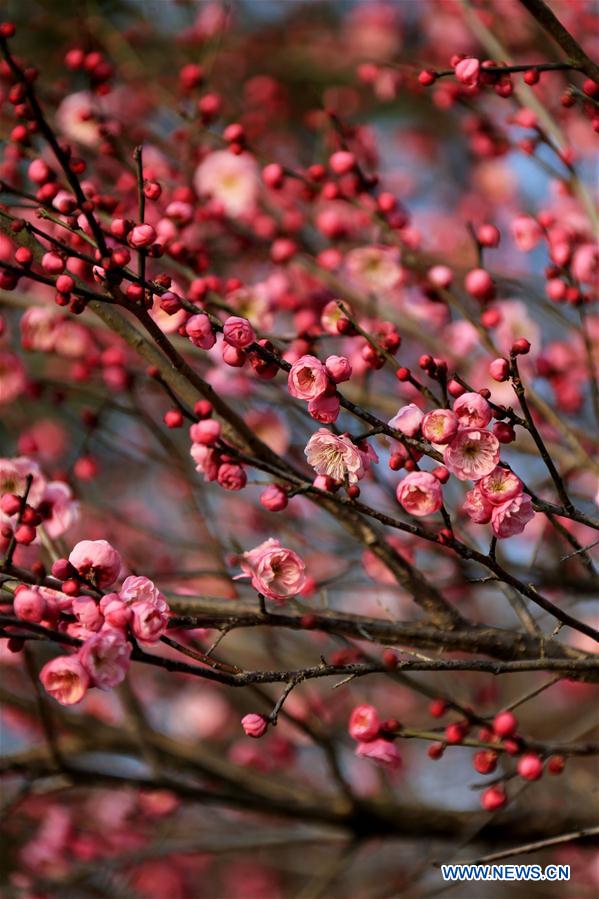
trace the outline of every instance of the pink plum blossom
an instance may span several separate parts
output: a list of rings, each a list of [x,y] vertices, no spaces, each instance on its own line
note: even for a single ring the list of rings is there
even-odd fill
[[[462,509],[472,521],[478,524],[484,524],[490,521],[493,510],[493,506],[483,494],[480,488],[480,482],[477,482],[472,489],[467,492]]]
[[[401,481],[396,490],[397,500],[409,514],[421,517],[432,514],[440,509],[443,503],[441,485],[438,479],[430,473],[417,471],[410,473]]]
[[[81,701],[85,695],[90,684],[90,680],[88,672],[76,655],[57,657],[46,663],[41,670],[39,677],[46,691],[62,705],[74,705]]]
[[[473,392],[466,392],[456,399],[453,406],[453,410],[459,422],[460,428],[485,428],[491,420],[492,416],[492,411],[488,402],[480,394]]]
[[[368,742],[360,742],[356,749],[356,755],[361,758],[366,758],[385,768],[395,771],[399,769],[402,765],[402,758],[399,751],[393,742],[383,739],[375,739]]]
[[[491,432],[475,427],[460,430],[449,445],[444,449],[444,462],[447,468],[460,480],[477,480],[491,473],[499,461],[499,441]]]
[[[301,558],[293,551],[281,546],[280,541],[274,538],[270,538],[263,543],[242,555],[241,566],[244,574],[237,577],[249,576],[255,590],[272,599],[282,600],[300,593],[306,581],[305,572],[305,565]]]
[[[305,453],[308,462],[319,475],[325,475],[343,483],[346,479],[349,484],[354,484],[364,476],[365,472],[364,459],[359,450],[347,435],[336,435],[324,428],[320,428],[310,439],[305,449]]]
[[[478,486],[483,496],[494,506],[502,505],[506,502],[515,498],[523,492],[523,485],[521,480],[509,469],[499,466],[488,475],[484,477],[478,482]]]
[[[69,561],[77,571],[81,577],[93,583],[100,588],[108,587],[118,578],[122,565],[121,555],[105,540],[85,540],[76,544],[69,556]]]
[[[132,648],[120,630],[108,628],[96,633],[86,641],[79,651],[79,660],[89,675],[91,685],[107,690],[116,686],[124,680],[129,667]]]
[[[535,515],[531,498],[528,494],[522,493],[493,509],[491,521],[494,534],[499,538],[507,538],[522,533],[526,525]]]
[[[371,705],[363,704],[354,708],[351,714],[349,722],[349,733],[352,738],[359,742],[369,742],[373,740],[378,736],[381,723],[376,709]]]
[[[312,400],[321,396],[329,387],[329,378],[325,366],[315,357],[308,354],[299,358],[292,366],[288,376],[288,386],[289,392],[293,397],[305,400]]]
[[[247,154],[236,156],[225,150],[218,150],[209,154],[197,168],[194,177],[194,185],[198,194],[210,196],[221,204],[228,216],[237,218],[252,211],[256,202],[259,185],[259,174],[257,165],[253,158]]]
[[[426,414],[422,421],[421,428],[423,436],[432,443],[442,445],[449,443],[455,435],[458,429],[458,419],[455,413],[448,409],[436,409]]]
[[[401,431],[405,436],[413,437],[418,434],[424,415],[423,411],[413,403],[411,403],[400,408],[394,417],[389,420],[388,424],[395,429]]]

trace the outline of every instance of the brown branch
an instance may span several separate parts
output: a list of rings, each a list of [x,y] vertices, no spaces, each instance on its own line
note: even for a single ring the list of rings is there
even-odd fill
[[[583,72],[590,78],[599,84],[599,67],[586,53],[575,39],[562,24],[543,0],[520,0],[520,2],[537,21],[541,26],[567,54],[573,66]]]

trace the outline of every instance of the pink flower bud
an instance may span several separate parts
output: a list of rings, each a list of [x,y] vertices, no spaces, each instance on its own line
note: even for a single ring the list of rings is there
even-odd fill
[[[127,239],[130,246],[137,249],[148,247],[156,241],[156,230],[150,225],[145,223],[135,226],[130,232]]]
[[[104,596],[100,602],[100,609],[104,617],[105,624],[113,628],[124,629],[128,624],[131,619],[132,615],[130,606],[119,597],[119,594],[111,593]]]
[[[48,252],[43,255],[41,262],[42,267],[47,274],[56,275],[62,273],[65,268],[65,261],[62,256],[54,252]]]
[[[15,615],[21,620],[38,623],[43,619],[46,612],[47,604],[44,598],[37,590],[29,589],[24,589],[16,591],[13,602],[13,610]]]
[[[117,578],[121,570],[122,562],[120,554],[105,540],[99,540],[93,541],[85,540],[77,543],[69,556],[69,561],[81,577],[90,581],[100,588],[110,586]]]
[[[55,700],[64,705],[74,705],[82,700],[90,684],[88,673],[81,663],[78,657],[74,656],[60,656],[53,659],[44,665],[40,672],[40,680],[45,689]]]
[[[503,382],[506,381],[509,375],[509,362],[504,358],[499,357],[492,361],[489,366],[489,373],[493,379],[499,382]]]
[[[207,446],[212,446],[217,442],[221,434],[221,424],[215,419],[210,418],[191,425],[189,431],[192,442]]]
[[[260,502],[264,508],[270,511],[275,512],[281,511],[287,507],[288,503],[288,497],[286,491],[278,485],[272,483],[263,491],[260,497]]]
[[[244,318],[236,316],[230,316],[225,322],[223,328],[223,333],[225,341],[233,347],[240,349],[247,347],[255,341],[256,337],[255,333],[250,323]]]
[[[5,493],[0,500],[0,510],[7,515],[11,516],[18,513],[21,503],[21,497],[10,493]]]
[[[442,265],[435,265],[428,271],[427,275],[428,279],[433,286],[444,289],[450,287],[453,280],[453,272],[448,266]]]
[[[37,158],[31,162],[28,168],[28,176],[30,180],[39,185],[43,184],[51,178],[52,172],[46,163],[41,159]]]
[[[283,185],[284,179],[284,174],[282,166],[276,163],[272,163],[264,167],[262,171],[262,176],[265,184],[272,189],[278,189]]]
[[[482,301],[491,299],[494,294],[494,283],[489,273],[485,269],[477,268],[468,272],[465,279],[465,287],[469,294],[477,299]]]
[[[329,162],[331,169],[335,174],[340,175],[347,174],[354,168],[356,161],[354,154],[347,151],[338,151],[331,155]]]
[[[212,326],[208,317],[204,312],[190,317],[187,322],[185,328],[188,337],[194,345],[203,349],[209,349],[214,346],[216,339]]]
[[[355,740],[361,742],[368,742],[373,740],[378,736],[381,723],[376,709],[372,705],[362,704],[353,709],[350,717],[348,730],[351,737]]]
[[[479,81],[481,65],[479,60],[475,58],[465,58],[457,63],[455,67],[455,73],[456,79],[467,86],[472,87],[478,85]]]
[[[255,713],[249,713],[244,716],[241,721],[242,726],[246,735],[255,738],[260,738],[265,734],[268,728],[268,720],[264,715]]]
[[[418,434],[424,414],[420,408],[414,404],[409,404],[400,408],[396,414],[388,423],[389,425],[407,436],[413,437]]]
[[[534,781],[539,779],[542,775],[543,771],[543,761],[536,753],[526,753],[518,760],[517,767],[518,774],[525,779]]]
[[[217,480],[220,485],[225,489],[235,491],[243,489],[246,485],[247,481],[247,476],[243,467],[239,465],[230,463],[225,463],[220,465],[218,469]]]
[[[330,355],[325,362],[325,366],[328,373],[332,380],[336,383],[340,383],[349,380],[351,376],[352,370],[351,364],[347,358],[334,355]]]

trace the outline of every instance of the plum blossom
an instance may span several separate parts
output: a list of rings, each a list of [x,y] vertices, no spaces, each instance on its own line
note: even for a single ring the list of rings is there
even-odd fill
[[[251,577],[252,586],[259,592],[272,599],[282,600],[300,593],[306,582],[305,571],[305,565],[301,558],[293,551],[281,546],[279,539],[270,538],[258,546],[242,555],[241,566],[244,573],[236,578]]]
[[[475,392],[466,392],[456,399],[453,406],[453,410],[457,418],[461,428],[485,428],[491,420],[492,416],[492,411],[488,402],[479,394]]]
[[[501,505],[508,501],[513,499],[518,496],[523,492],[523,485],[521,480],[509,469],[499,466],[488,475],[484,477],[478,482],[478,486],[482,494],[488,502],[495,506]]]
[[[253,158],[247,154],[236,156],[225,150],[211,152],[199,165],[194,176],[194,186],[199,195],[208,195],[222,204],[227,215],[234,219],[252,211],[255,205],[259,184],[259,174],[257,165]]]
[[[49,537],[55,539],[63,535],[79,518],[79,503],[74,500],[71,488],[65,483],[61,481],[51,481],[46,485],[38,511],[42,514],[44,528]]]
[[[35,507],[41,501],[47,484],[39,466],[35,461],[25,456],[9,458],[0,458],[0,496],[7,493],[23,496],[25,491],[28,475],[32,476],[31,486],[28,495],[28,502]]]
[[[350,717],[348,730],[351,737],[360,742],[369,742],[373,740],[379,735],[381,721],[376,710],[372,705],[363,704],[354,708]]]
[[[359,285],[365,289],[377,292],[389,290],[396,286],[402,275],[402,271],[399,261],[399,254],[397,250],[387,247],[370,246],[353,249],[348,252],[345,260],[349,274]]]
[[[396,490],[397,500],[409,514],[421,517],[432,514],[440,509],[443,503],[441,485],[438,479],[430,473],[417,471],[410,473],[401,481]]]
[[[424,416],[421,427],[423,436],[432,443],[442,445],[449,443],[455,435],[458,429],[458,419],[455,413],[448,409],[435,409]]]
[[[467,492],[462,509],[474,523],[481,524],[488,523],[491,519],[493,507],[480,490],[480,482],[477,482],[472,489]]]
[[[90,678],[90,684],[104,690],[111,689],[123,681],[129,668],[132,647],[120,630],[108,628],[96,633],[86,641],[79,651],[79,660],[87,672]]]
[[[329,387],[330,382],[327,371],[323,363],[315,357],[310,355],[304,355],[293,364],[288,375],[288,386],[289,392],[293,397],[305,400],[313,400],[321,396]]]
[[[535,515],[531,498],[528,494],[522,493],[512,499],[493,508],[491,519],[492,528],[495,535],[499,538],[507,538],[522,533],[526,525]]]
[[[121,555],[105,540],[85,540],[76,544],[69,556],[69,561],[77,571],[81,577],[92,582],[99,588],[105,588],[114,583],[120,572],[122,565]]]
[[[388,421],[389,426],[401,431],[405,436],[413,437],[418,434],[424,415],[421,409],[416,405],[412,403],[400,408],[394,417]]]
[[[320,428],[310,439],[304,451],[308,462],[319,475],[326,475],[339,482],[346,481],[350,484],[354,484],[364,476],[365,472],[364,456],[347,435],[336,435],[324,428]]]
[[[360,742],[356,749],[356,756],[363,758],[367,758],[379,765],[394,771],[398,770],[402,764],[402,757],[394,743],[384,739],[375,739],[368,742]]]
[[[62,705],[74,705],[81,701],[85,695],[90,684],[89,673],[75,654],[70,656],[59,656],[46,663],[41,670],[39,677],[46,691]]]
[[[444,450],[444,465],[460,480],[477,480],[491,473],[499,461],[499,441],[491,432],[478,428],[466,428],[459,431],[452,441]]]

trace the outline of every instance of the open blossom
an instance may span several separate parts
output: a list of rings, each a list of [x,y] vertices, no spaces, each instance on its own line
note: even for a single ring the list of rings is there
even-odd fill
[[[41,501],[47,484],[38,463],[26,456],[20,456],[11,458],[0,458],[0,496],[7,493],[23,496],[25,491],[28,475],[33,476],[28,496],[28,502],[35,507]]]
[[[396,249],[387,247],[370,246],[353,249],[348,252],[345,260],[348,272],[355,281],[362,287],[368,290],[377,291],[389,290],[396,286],[402,275],[402,271],[399,261],[399,254]]]
[[[91,596],[82,596],[73,598],[72,607],[72,611],[79,623],[89,631],[99,631],[104,623],[104,617],[99,606]]]
[[[160,637],[166,632],[168,624],[168,613],[163,611],[151,602],[145,601],[139,601],[131,604],[131,628],[135,636],[142,642],[153,643],[159,641]]]
[[[421,427],[423,436],[432,443],[441,445],[449,443],[455,435],[458,429],[458,420],[456,414],[448,409],[435,409],[424,416]]]
[[[197,471],[203,473],[205,481],[213,481],[217,479],[220,464],[218,452],[213,448],[197,443],[193,443],[190,449],[190,453],[195,463]]]
[[[293,364],[288,375],[288,386],[289,392],[293,397],[305,400],[312,400],[321,396],[329,387],[329,378],[325,367],[322,362],[312,355],[304,355]]]
[[[226,150],[220,150],[211,153],[199,164],[194,176],[194,185],[198,194],[208,195],[223,205],[226,214],[234,218],[252,211],[255,205],[259,183],[258,169],[255,160],[247,154],[235,155]]]
[[[82,700],[90,684],[89,674],[76,654],[69,656],[59,656],[46,663],[41,670],[39,677],[46,691],[62,705],[74,705]]]
[[[353,709],[350,717],[348,730],[351,737],[360,742],[369,742],[375,739],[379,732],[381,723],[376,709],[372,705],[362,704]]]
[[[329,424],[337,420],[340,410],[340,398],[334,394],[329,396],[323,395],[309,401],[308,406],[308,412],[312,418],[324,424]]]
[[[81,648],[79,652],[79,660],[88,673],[92,685],[104,690],[111,689],[123,681],[129,668],[132,648],[121,631],[116,629],[104,629],[88,639]]]
[[[488,475],[481,479],[478,485],[482,494],[492,505],[497,506],[515,498],[523,492],[523,485],[521,480],[509,469],[499,466]]]
[[[439,480],[433,475],[427,472],[411,472],[400,483],[397,488],[396,495],[399,502],[408,513],[420,517],[432,514],[440,509],[443,503],[441,486]]]
[[[418,435],[424,414],[419,407],[412,403],[401,407],[393,418],[389,420],[388,424],[405,435],[411,437]]]
[[[347,435],[336,435],[321,427],[310,439],[305,449],[305,453],[308,462],[318,474],[328,476],[339,482],[343,482],[347,479],[350,484],[354,484],[365,475],[364,457],[360,451]]]
[[[63,535],[77,520],[79,516],[79,503],[73,500],[71,488],[62,481],[52,481],[47,484],[38,510],[42,516],[44,528],[49,537],[55,539]]]
[[[367,758],[383,767],[388,768],[393,771],[398,770],[402,764],[402,758],[397,748],[394,743],[383,739],[376,739],[368,742],[360,742],[356,749],[356,756],[363,758]]]
[[[77,571],[81,577],[90,581],[100,588],[108,587],[118,578],[122,565],[121,555],[105,540],[85,540],[76,544],[69,556],[69,561]]]
[[[457,417],[461,428],[485,428],[491,420],[492,416],[492,411],[488,402],[479,394],[475,392],[469,392],[461,395],[454,403],[453,410]]]
[[[491,432],[478,428],[466,428],[459,431],[452,441],[444,450],[444,462],[447,468],[460,480],[477,480],[491,473],[498,463],[500,454],[498,440]]]
[[[123,582],[118,594],[121,600],[130,605],[135,602],[148,602],[162,612],[168,612],[169,608],[165,598],[155,585],[149,578],[142,576],[129,576]]]
[[[488,523],[491,519],[493,507],[486,497],[483,494],[480,489],[480,482],[477,482],[471,490],[467,492],[462,509],[474,523],[482,524]]]
[[[528,494],[522,493],[513,499],[493,508],[491,519],[493,533],[499,538],[507,538],[522,533],[526,525],[535,515],[531,498]]]
[[[269,539],[253,549],[243,554],[241,564],[244,574],[237,577],[250,576],[253,588],[269,598],[282,599],[297,595],[306,584],[305,565],[301,558],[293,551],[281,546],[280,541],[274,538]]]

